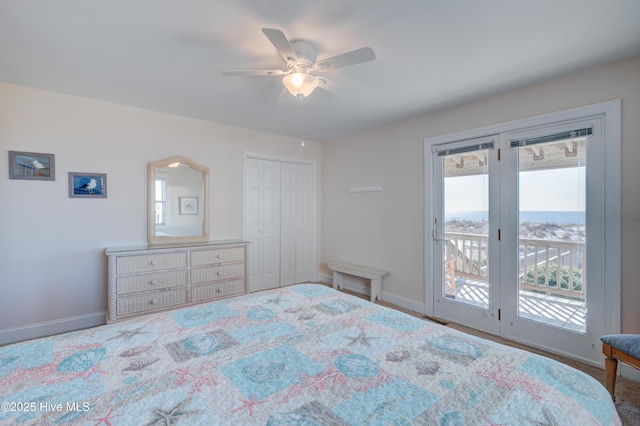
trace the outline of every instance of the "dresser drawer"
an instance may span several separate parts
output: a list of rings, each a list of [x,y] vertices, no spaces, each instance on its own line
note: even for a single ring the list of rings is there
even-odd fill
[[[209,284],[200,285],[192,287],[191,300],[193,302],[199,302],[224,297],[235,295],[244,294],[245,290],[245,280],[243,279]]]
[[[188,279],[188,269],[181,269],[183,270],[169,271],[151,274],[134,275],[123,277],[116,278],[116,294],[120,295],[165,288],[186,286]]]
[[[237,262],[245,260],[245,247],[230,247],[228,248],[221,248],[205,250],[195,250],[191,252],[191,266],[200,266],[223,263],[230,262]]]
[[[204,283],[212,281],[229,279],[239,277],[244,277],[245,273],[245,262],[239,263],[225,264],[217,266],[191,269],[191,283],[194,284]]]
[[[158,270],[175,268],[180,267],[187,267],[187,257],[188,253],[186,252],[162,253],[145,255],[123,256],[118,256],[116,262],[116,274],[124,274],[140,272],[148,272]]]
[[[117,315],[126,315],[135,313],[139,313],[160,308],[183,304],[187,302],[187,288],[175,290],[160,291],[143,295],[128,297],[121,297],[117,299]]]

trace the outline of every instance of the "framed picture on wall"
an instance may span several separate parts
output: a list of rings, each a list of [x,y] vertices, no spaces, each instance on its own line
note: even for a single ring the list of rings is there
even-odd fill
[[[107,198],[107,179],[106,174],[96,173],[88,173],[68,172],[69,196],[71,198]]]
[[[9,179],[39,180],[55,180],[55,158],[54,154],[48,154],[27,152],[9,151]]]
[[[184,215],[194,215],[198,214],[198,197],[179,197],[179,214]]]

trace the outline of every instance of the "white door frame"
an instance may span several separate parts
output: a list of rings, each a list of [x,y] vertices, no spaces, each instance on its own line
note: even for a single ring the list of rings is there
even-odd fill
[[[243,151],[243,217],[243,239],[246,239],[248,234],[246,227],[246,214],[244,201],[245,193],[244,195],[245,188],[244,181],[246,177],[247,165],[247,158],[276,161],[296,164],[311,165],[312,194],[311,198],[312,208],[312,228],[310,256],[310,277],[311,281],[319,281],[317,274],[316,247],[317,235],[317,164],[315,160],[310,160],[248,151]]]
[[[618,99],[498,124],[430,138],[424,139],[424,168],[425,190],[424,205],[425,217],[424,240],[425,262],[425,314],[432,317],[434,310],[434,252],[435,248],[431,234],[434,215],[431,201],[435,183],[431,167],[432,159],[432,146],[440,144],[510,132],[522,131],[532,127],[546,126],[565,121],[602,117],[604,125],[605,156],[604,161],[606,173],[604,184],[605,200],[604,213],[606,218],[612,218],[605,221],[605,245],[604,276],[608,277],[604,292],[604,326],[605,334],[620,333],[621,245],[621,177],[619,172],[621,163],[621,101]]]

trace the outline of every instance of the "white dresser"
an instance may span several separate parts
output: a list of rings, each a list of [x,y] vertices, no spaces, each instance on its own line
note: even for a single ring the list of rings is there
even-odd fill
[[[246,293],[247,285],[247,242],[238,240],[226,240],[184,245],[150,246],[110,248],[105,249],[108,260],[108,310],[107,321],[111,322],[161,310],[171,309]]]

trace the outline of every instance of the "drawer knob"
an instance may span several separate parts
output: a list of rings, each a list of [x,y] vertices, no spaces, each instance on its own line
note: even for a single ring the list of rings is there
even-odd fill
[[[149,301],[149,304],[153,305],[157,305],[157,300],[155,299],[153,299]]]
[[[217,276],[221,276],[222,275],[220,271],[217,271],[216,274]]]
[[[219,293],[217,294],[221,293],[221,289],[219,288],[217,288],[216,291],[216,293]]]
[[[217,257],[219,259],[223,259],[223,255],[222,254],[218,254]]]
[[[151,285],[155,285],[153,286],[157,285],[157,280],[151,280],[149,284]]]
[[[156,266],[157,265],[157,261],[153,260],[149,263],[153,266]]]

